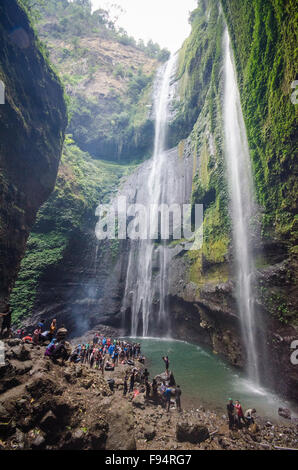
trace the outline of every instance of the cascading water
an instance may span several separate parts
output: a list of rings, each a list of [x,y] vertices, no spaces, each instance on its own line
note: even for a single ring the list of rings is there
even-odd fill
[[[130,251],[127,273],[124,303],[130,302],[131,316],[131,333],[133,337],[139,334],[147,336],[149,332],[149,321],[154,305],[158,303],[158,324],[165,323],[166,319],[167,262],[167,247],[161,243],[157,249],[153,240],[148,237],[146,240],[140,240],[132,244]],[[140,202],[148,207],[165,203],[166,165],[167,158],[165,152],[170,100],[171,78],[175,68],[176,60],[174,54],[170,59],[159,71],[155,86],[154,108],[155,116],[155,133],[154,152],[147,181],[142,183],[146,185],[145,197]],[[153,284],[153,257],[157,258],[159,282],[157,303],[155,298],[156,290]],[[156,223],[151,218],[149,222],[151,227]]]
[[[251,247],[250,222],[254,214],[254,199],[253,182],[247,136],[241,106],[240,97],[232,55],[229,34],[226,29],[224,40],[224,119],[225,149],[228,179],[230,188],[234,244],[237,282],[237,297],[244,343],[247,356],[247,368],[250,379],[255,383],[259,383],[259,374],[258,355],[256,337],[257,328],[252,285],[255,268]]]

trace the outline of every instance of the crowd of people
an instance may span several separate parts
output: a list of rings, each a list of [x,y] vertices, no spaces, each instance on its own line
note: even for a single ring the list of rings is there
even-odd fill
[[[72,352],[70,359],[72,362],[86,364],[93,368],[101,370],[104,376],[104,370],[109,371],[113,371],[120,364],[124,365],[125,364],[132,366],[134,365],[134,361],[138,361],[140,363],[144,363],[145,359],[141,354],[141,348],[139,343],[134,343],[132,344],[128,342],[104,337],[103,335],[95,334],[92,343],[85,343],[77,345]]]
[[[70,360],[75,363],[80,363],[85,364],[91,368],[98,369],[103,376],[106,371],[113,371],[120,365],[127,365],[131,368],[126,370],[123,382],[123,397],[132,392],[134,399],[142,390],[145,394],[146,401],[151,399],[156,403],[162,403],[169,413],[171,402],[171,398],[175,397],[176,409],[181,412],[181,389],[179,385],[176,386],[175,380],[173,375],[169,370],[169,360],[167,356],[162,358],[165,364],[165,377],[159,383],[156,378],[149,380],[150,374],[147,368],[144,368],[145,358],[141,353],[141,347],[140,343],[131,343],[125,340],[107,338],[103,335],[95,334],[91,343],[78,344],[71,353]],[[113,392],[115,382],[113,378],[108,378],[108,384]],[[143,365],[137,367],[138,363]]]
[[[99,371],[104,376],[106,371],[114,371],[117,367],[126,365],[131,367],[126,369],[123,381],[123,397],[132,394],[133,398],[143,392],[147,401],[151,400],[157,404],[162,404],[169,413],[171,404],[176,404],[176,408],[180,413],[181,409],[181,396],[182,392],[180,386],[176,385],[173,373],[169,371],[169,360],[168,356],[162,357],[165,367],[165,372],[158,378],[154,378],[150,381],[150,374],[147,368],[144,367],[145,359],[141,352],[141,347],[140,343],[132,343],[126,340],[112,339],[96,333],[91,342],[84,342],[71,349],[70,343],[66,341],[68,332],[64,325],[58,328],[56,319],[53,319],[48,329],[45,329],[45,323],[42,319],[37,325],[32,334],[27,334],[23,329],[19,329],[14,332],[14,336],[18,337],[24,342],[36,345],[46,345],[44,355],[55,362],[59,359],[62,359],[62,365],[68,360],[73,363],[80,363],[86,366]],[[111,375],[107,381],[110,388],[113,392],[115,383]]]
[[[46,344],[45,356],[51,358],[55,363],[60,357],[63,365],[66,360],[75,363],[80,363],[97,370],[104,376],[105,371],[114,371],[118,366],[127,365],[131,368],[126,370],[123,381],[123,397],[133,393],[133,399],[143,391],[147,400],[153,400],[153,402],[162,404],[166,410],[170,411],[171,403],[175,402],[176,409],[181,412],[181,396],[182,392],[180,386],[176,384],[173,374],[169,369],[170,364],[168,356],[162,356],[166,371],[160,376],[149,381],[150,374],[147,368],[144,368],[145,358],[141,353],[141,343],[132,343],[125,340],[107,338],[103,335],[96,333],[92,341],[79,344],[72,349],[66,338],[68,333],[63,324],[58,328],[56,319],[53,319],[48,330],[45,330],[45,323],[42,319],[37,325],[32,334],[26,334],[24,330],[19,329],[14,332],[14,336],[18,337],[24,342],[31,343],[35,345]],[[227,405],[228,422],[230,430],[237,429],[253,424],[256,412],[254,408],[243,411],[241,404],[238,400],[234,401],[230,398]],[[108,381],[110,389],[114,391],[115,380],[111,376]]]

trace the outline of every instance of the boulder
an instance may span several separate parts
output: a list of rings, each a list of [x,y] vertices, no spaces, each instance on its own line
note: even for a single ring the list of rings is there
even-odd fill
[[[278,414],[282,417],[286,419],[291,420],[291,411],[287,408],[281,408],[281,406],[278,410]]]
[[[196,444],[203,442],[209,438],[209,432],[207,427],[203,425],[196,423],[178,422],[176,426],[176,437],[179,442],[188,442]]]
[[[19,345],[12,348],[11,351],[14,358],[20,361],[28,361],[32,359],[31,354],[31,349],[29,345],[25,344],[19,344]]]
[[[132,403],[134,407],[141,409],[145,409],[145,395],[140,393],[133,399]]]

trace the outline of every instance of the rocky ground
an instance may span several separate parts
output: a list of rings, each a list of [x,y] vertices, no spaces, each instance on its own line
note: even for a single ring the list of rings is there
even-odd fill
[[[141,386],[137,383],[140,393],[135,399],[131,393],[123,398],[123,378],[129,366],[118,365],[114,372],[105,372],[104,378],[98,370],[91,370],[88,366],[70,363],[62,364],[55,364],[49,359],[44,357],[44,347],[23,344],[17,339],[5,340],[6,358],[5,365],[0,367],[0,449],[52,449],[163,450],[211,450],[226,449],[230,450],[255,449],[298,448],[298,424],[289,421],[284,425],[273,425],[258,418],[256,426],[245,430],[230,432],[225,418],[202,408],[178,412],[173,404],[168,414],[160,403],[146,400]],[[115,382],[115,391],[111,391],[106,381],[112,377]]]

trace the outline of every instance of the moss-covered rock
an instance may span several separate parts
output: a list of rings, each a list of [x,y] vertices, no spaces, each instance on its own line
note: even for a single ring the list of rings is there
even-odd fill
[[[284,241],[292,248],[297,238],[297,223],[295,217],[297,210],[297,161],[296,157],[297,141],[296,127],[298,108],[291,100],[293,82],[297,77],[297,22],[298,8],[296,0],[246,0],[239,2],[235,0],[221,0],[227,21],[235,54],[242,105],[245,120],[253,165],[258,201],[264,209],[263,222],[263,234],[265,238],[271,238],[275,236]]]

